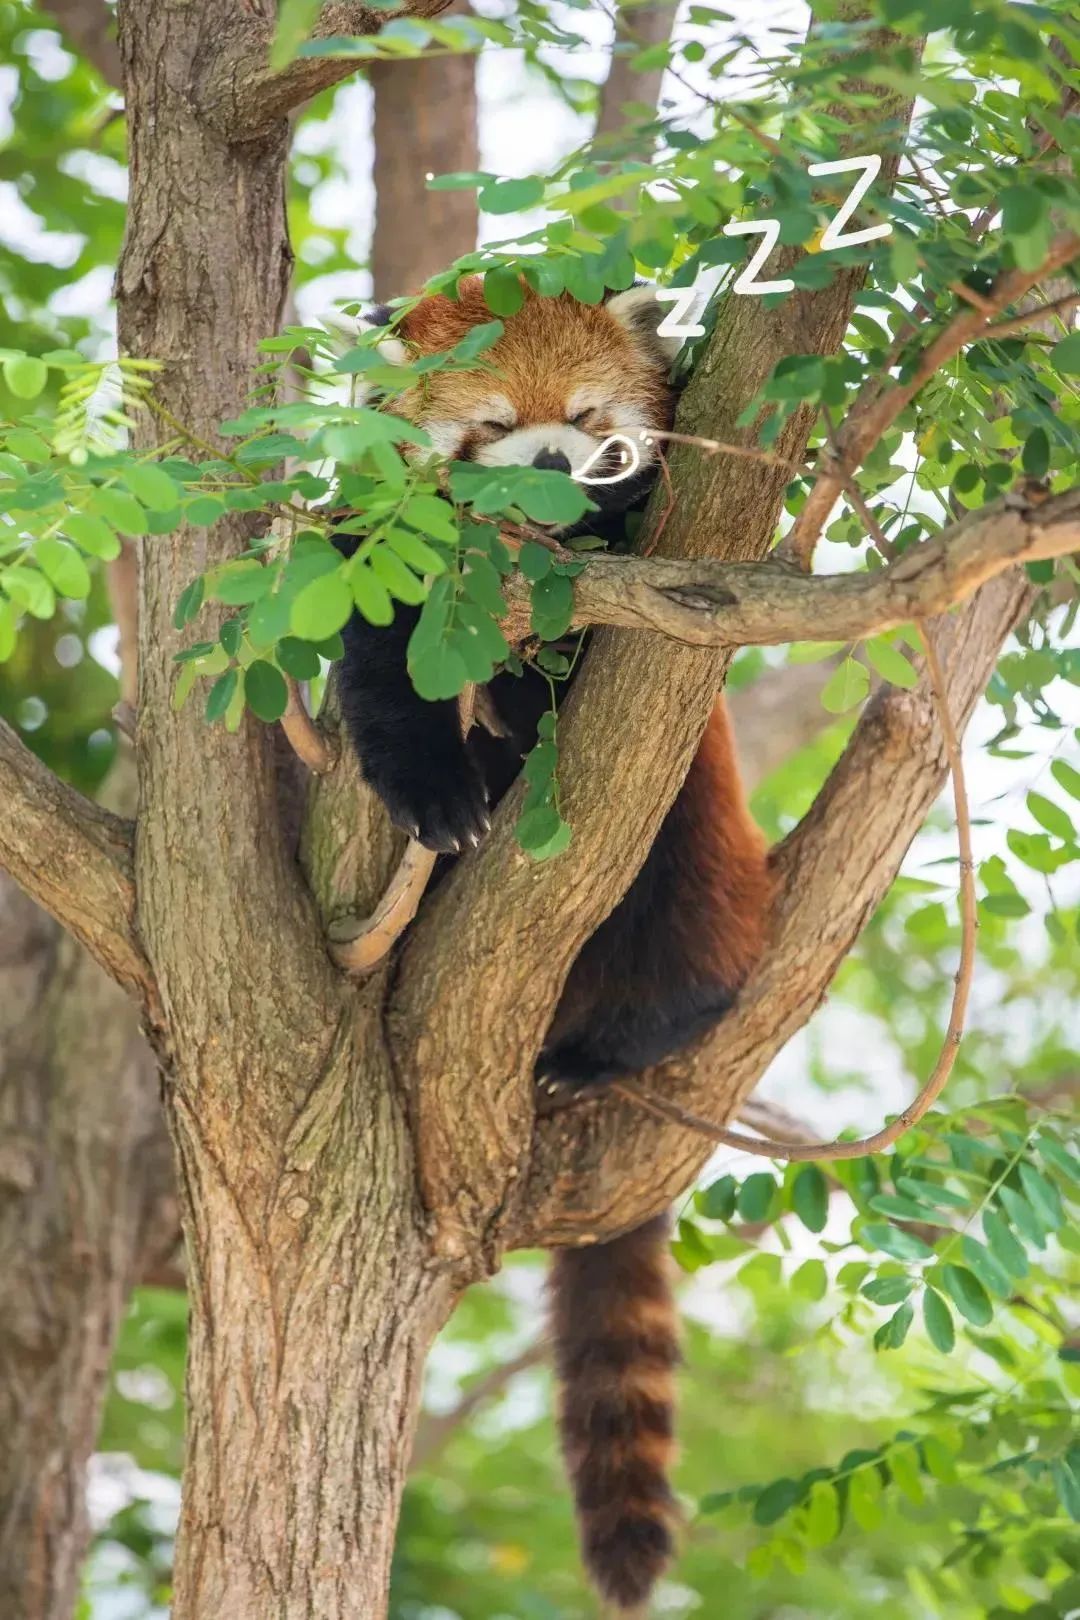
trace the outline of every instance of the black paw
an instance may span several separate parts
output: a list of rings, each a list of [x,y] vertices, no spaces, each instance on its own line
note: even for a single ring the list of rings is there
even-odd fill
[[[418,760],[415,764],[395,763],[392,769],[380,771],[372,784],[385,805],[393,823],[428,848],[439,853],[459,854],[477,846],[490,827],[491,818],[482,778],[466,754],[453,761]]]
[[[546,1115],[560,1110],[578,1101],[591,1099],[602,1094],[612,1080],[618,1078],[620,1071],[608,1064],[603,1064],[576,1047],[565,1045],[542,1049],[535,1068],[536,1109],[539,1114]]]

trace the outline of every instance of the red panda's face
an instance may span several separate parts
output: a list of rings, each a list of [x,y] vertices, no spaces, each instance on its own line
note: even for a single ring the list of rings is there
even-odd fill
[[[528,291],[521,310],[505,319],[503,336],[482,355],[483,368],[462,372],[436,372],[397,401],[394,408],[425,429],[438,456],[490,465],[545,466],[573,474],[584,468],[603,440],[614,434],[626,435],[638,446],[642,469],[655,462],[657,447],[643,435],[670,427],[675,395],[667,379],[674,350],[655,334],[664,311],[644,286],[612,297],[605,305],[587,306],[567,295],[547,300]],[[479,276],[462,281],[456,302],[440,295],[423,300],[396,328],[407,353],[432,354],[452,348],[471,328],[494,319],[485,304]],[[640,478],[604,485],[604,507],[618,509],[641,492]],[[617,470],[617,460],[609,466],[593,465],[591,475]]]

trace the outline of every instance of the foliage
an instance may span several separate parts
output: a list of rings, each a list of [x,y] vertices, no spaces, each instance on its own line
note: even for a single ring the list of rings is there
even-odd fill
[[[746,249],[723,226],[773,217],[785,248],[809,247],[790,272],[799,288],[817,288],[853,262],[867,267],[855,315],[836,358],[789,354],[745,414],[766,449],[795,410],[814,408],[813,460],[869,379],[907,375],[928,337],[1007,268],[1042,263],[1053,231],[1080,220],[1080,124],[1059,111],[1079,58],[1067,7],[881,0],[876,15],[904,37],[883,54],[866,26],[827,22],[808,43],[743,37],[722,11],[694,4],[672,45],[635,47],[633,7],[624,8],[619,48],[641,72],[669,63],[681,87],[648,125],[657,147],[644,164],[638,126],[588,145],[545,173],[442,175],[433,185],[472,187],[488,217],[544,208],[542,224],[464,257],[430,285],[452,293],[461,274],[481,272],[492,320],[447,357],[391,368],[370,335],[329,320],[267,336],[263,388],[211,446],[160,414],[149,368],[106,360],[104,326],[54,309],[59,291],[116,259],[123,206],[104,186],[124,154],[111,97],[71,56],[50,65],[27,5],[0,4],[0,40],[17,76],[14,129],[0,144],[0,171],[46,231],[69,233],[74,256],[6,252],[0,266],[0,710],[79,785],[96,786],[108,763],[112,680],[88,652],[108,617],[103,572],[124,534],[146,537],[233,520],[249,547],[224,569],[191,579],[175,618],[192,639],[178,661],[176,703],[200,697],[210,722],[235,728],[246,707],[269,723],[283,712],[287,678],[310,679],[337,655],[349,612],[385,623],[401,603],[422,609],[409,664],[425,697],[451,696],[504,661],[502,581],[515,562],[532,583],[534,656],[555,683],[566,676],[571,564],[509,532],[514,524],[577,520],[589,510],[583,492],[560,474],[429,465],[424,437],[381,407],[436,365],[475,365],[529,285],[594,303],[640,274],[678,287],[727,280]],[[1046,594],[1001,660],[987,696],[995,722],[982,759],[1012,772],[1013,800],[979,813],[980,979],[989,989],[959,1056],[949,1104],[886,1154],[858,1162],[712,1173],[682,1212],[676,1244],[691,1321],[685,1393],[687,1544],[663,1612],[796,1613],[862,1620],[871,1602],[912,1620],[1059,1616],[1080,1605],[1080,1504],[1075,1327],[1063,1303],[1076,1286],[1075,1005],[1078,950],[1075,607],[1057,605],[1077,576],[1069,562],[1032,571]],[[548,1416],[547,1373],[533,1370],[460,1430],[406,1496],[394,1586],[397,1617],[585,1616],[570,1517]],[[926,384],[860,469],[859,485],[889,543],[902,552],[1026,479],[1065,488],[1078,466],[1079,337],[1060,316],[1057,330],[984,335]],[[958,943],[954,857],[932,829],[838,977],[833,1004],[805,1053],[811,1111],[865,1078],[870,1055],[887,1052],[906,1083],[934,1062]],[[145,1484],[179,1471],[184,1310],[172,1293],[140,1290],[118,1349],[100,1449],[132,1458]],[[316,8],[294,0],[281,7],[277,53],[343,51],[360,59],[413,57],[428,49],[521,50],[580,106],[587,94],[551,63],[586,40],[584,6],[521,5],[512,16],[393,20],[377,38],[305,44]],[[872,198],[891,234],[855,250],[815,251],[841,196],[814,193],[806,169],[840,150],[839,104],[868,110],[875,89],[917,91],[921,101],[893,195]],[[910,686],[913,637],[903,630],[858,646],[793,649],[787,658],[838,657],[822,701],[835,722],[760,788],[754,810],[774,838],[807,809],[874,678]],[[504,1359],[536,1326],[536,1266],[523,1260],[498,1288],[469,1295],[434,1358],[432,1402]],[[301,277],[349,267],[345,230],[317,225],[312,192],[339,172],[336,154],[310,145],[296,161],[289,200]],[[98,1546],[122,1550],[144,1614],[165,1596],[170,1547],[153,1509],[134,1499],[109,1521]],[[527,766],[521,840],[538,858],[565,848],[553,708]],[[880,567],[857,507],[844,503],[827,531],[846,566]],[[160,415],[160,451],[138,459],[126,448],[125,425],[145,409]],[[70,636],[83,673],[68,681],[58,647]],[[284,367],[302,384],[291,404],[275,402]],[[786,515],[800,511],[809,478],[794,477]],[[921,63],[905,40],[932,29]],[[348,559],[329,543],[332,532],[356,542]],[[331,96],[307,116],[327,121]]]

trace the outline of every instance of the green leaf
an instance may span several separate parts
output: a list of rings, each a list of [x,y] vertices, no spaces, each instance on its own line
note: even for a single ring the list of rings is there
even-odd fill
[[[739,1188],[736,1205],[740,1219],[749,1224],[755,1224],[767,1220],[779,1187],[774,1177],[769,1172],[759,1172],[749,1176]]]
[[[516,273],[506,268],[493,268],[484,274],[484,292],[485,302],[494,315],[511,316],[521,308],[524,301],[524,293]]]
[[[821,704],[831,713],[842,714],[864,701],[869,691],[869,675],[864,665],[849,655],[834,671],[821,693]]]
[[[177,602],[173,616],[173,627],[177,630],[182,630],[196,618],[203,604],[205,593],[205,578],[200,575],[183,590]]]
[[[862,1229],[862,1242],[897,1259],[910,1261],[930,1259],[933,1252],[925,1242],[914,1234],[891,1225],[879,1224],[869,1224]]]
[[[1051,1470],[1058,1498],[1066,1514],[1075,1521],[1080,1522],[1080,1473],[1073,1468],[1070,1457],[1055,1460]]]
[[[865,643],[865,651],[872,666],[885,680],[896,686],[906,689],[913,689],[918,683],[918,673],[906,657],[891,643],[883,637],[875,637]]]
[[[38,397],[47,383],[48,368],[42,360],[26,355],[16,355],[4,360],[2,367],[4,381],[12,394],[21,399],[29,400]]]
[[[1056,803],[1033,791],[1027,794],[1027,808],[1034,818],[1051,834],[1066,841],[1071,841],[1074,836],[1073,824],[1068,814]]]
[[[824,1175],[816,1165],[806,1164],[796,1173],[792,1185],[792,1208],[807,1229],[814,1233],[820,1233],[826,1225],[828,1210],[828,1187]]]
[[[223,718],[238,687],[239,677],[237,669],[233,667],[224,672],[214,683],[208,695],[205,713],[207,721],[215,722]]]
[[[287,636],[277,644],[276,657],[279,665],[286,674],[299,681],[310,680],[318,674],[321,666],[319,654],[315,646],[309,641],[301,640],[291,636]]]
[[[815,1302],[824,1298],[828,1288],[828,1276],[823,1260],[811,1258],[803,1262],[792,1275],[791,1282],[792,1291],[799,1296]]]
[[[914,1289],[914,1280],[905,1275],[874,1277],[862,1285],[860,1292],[872,1303],[883,1306],[898,1304],[907,1298]]]
[[[912,1304],[908,1301],[899,1306],[895,1313],[874,1334],[874,1347],[879,1350],[900,1348],[905,1341],[913,1320],[914,1312]]]
[[[255,559],[244,559],[225,565],[211,581],[211,594],[214,599],[231,606],[246,605],[258,600],[270,591],[274,583],[274,572]]]
[[[554,805],[541,805],[525,812],[518,820],[515,830],[517,839],[522,848],[529,852],[546,844],[557,834],[562,823],[558,812]]]
[[[0,664],[8,660],[15,649],[17,616],[13,604],[0,597]]]
[[[923,1316],[927,1334],[932,1344],[943,1354],[951,1353],[955,1345],[955,1330],[950,1310],[943,1297],[932,1288],[927,1287],[924,1291],[923,1302]]]
[[[969,1269],[952,1264],[946,1264],[942,1269],[942,1280],[944,1288],[960,1313],[975,1326],[987,1326],[993,1319],[993,1307],[985,1288]]]
[[[1019,1174],[1024,1193],[1040,1221],[1049,1232],[1056,1232],[1065,1222],[1065,1213],[1057,1188],[1029,1163],[1023,1161],[1019,1166]]]
[[[1024,445],[1022,455],[1022,467],[1029,477],[1036,479],[1043,479],[1049,470],[1050,456],[1049,440],[1045,431],[1038,427],[1030,433]]]
[[[89,595],[91,587],[90,575],[85,562],[79,552],[65,541],[52,537],[43,537],[34,543],[32,550],[35,559],[54,587],[59,595],[73,599],[84,599]]]
[[[99,488],[94,491],[87,503],[92,513],[102,518],[120,533],[132,535],[144,535],[149,531],[144,509],[134,497],[125,491],[113,488]]]
[[[1036,1249],[1042,1251],[1046,1247],[1045,1234],[1041,1223],[1031,1206],[1015,1189],[1007,1186],[1000,1186],[997,1196],[1013,1224]]]
[[[1050,363],[1060,375],[1080,375],[1080,329],[1071,333],[1055,345],[1050,354]]]
[[[708,1219],[730,1222],[736,1210],[737,1184],[733,1176],[725,1175],[697,1194],[696,1202],[699,1212]]]
[[[758,1496],[754,1505],[753,1514],[754,1522],[761,1526],[767,1526],[777,1522],[802,1500],[804,1488],[800,1482],[787,1478],[781,1478],[768,1485]]]
[[[1013,1291],[1012,1283],[1008,1272],[993,1253],[970,1234],[965,1233],[961,1239],[961,1252],[969,1267],[988,1290],[1004,1299],[1008,1299]]]
[[[401,515],[405,522],[438,540],[453,544],[457,544],[459,532],[453,506],[447,501],[434,495],[418,494],[413,496],[406,502]],[[443,570],[436,568],[430,570],[437,572]]]
[[[534,206],[541,201],[544,191],[544,182],[536,176],[495,182],[484,187],[477,199],[480,210],[488,214],[501,215],[523,210]]]
[[[204,495],[191,500],[185,508],[185,522],[196,527],[208,527],[218,520],[226,510],[226,501],[215,495]]]
[[[1036,1137],[1036,1147],[1045,1160],[1076,1186],[1080,1188],[1080,1160],[1072,1154],[1048,1131],[1040,1130]]]
[[[851,1473],[847,1480],[848,1506],[852,1516],[861,1529],[870,1533],[879,1528],[883,1521],[881,1502],[883,1490],[881,1477],[877,1467],[871,1464]],[[913,1309],[907,1304],[893,1318],[894,1323],[905,1312],[907,1317],[906,1324],[894,1330],[894,1342],[881,1346],[885,1348],[898,1348],[907,1334]]]
[[[1053,776],[1060,786],[1073,797],[1080,800],[1080,772],[1063,760],[1057,759],[1052,762],[1050,769]]]
[[[392,600],[386,587],[373,571],[370,565],[365,563],[354,563],[348,574],[356,607],[365,619],[372,624],[385,626],[393,622],[394,612]]]
[[[552,570],[554,558],[549,550],[533,541],[527,541],[521,546],[518,561],[518,565],[522,574],[531,582],[535,583],[546,577]]]
[[[158,466],[146,463],[135,463],[124,468],[121,473],[125,483],[131,491],[145,507],[151,510],[167,511],[176,507],[184,491],[174,480]]]
[[[571,581],[564,576],[551,573],[533,585],[531,595],[531,628],[546,641],[558,640],[570,628],[573,608],[573,593]]]
[[[288,700],[288,689],[285,680],[280,671],[267,661],[257,659],[245,670],[244,687],[247,704],[258,718],[266,722],[276,722],[284,714]]]
[[[392,528],[387,535],[387,542],[404,562],[421,574],[445,574],[447,564],[445,556],[417,535],[405,529]]]
[[[1027,1254],[1020,1241],[996,1210],[983,1210],[983,1230],[991,1253],[1011,1277],[1026,1277],[1030,1271]]]
[[[415,606],[423,602],[427,594],[424,584],[396,553],[386,546],[377,546],[370,555],[369,565],[373,573],[389,594],[404,603]]]
[[[430,701],[457,697],[468,683],[468,673],[460,655],[444,642],[437,642],[424,648],[413,658],[410,654],[409,671],[414,687],[420,696]]]
[[[805,1511],[804,1532],[808,1545],[820,1549],[835,1540],[840,1530],[839,1500],[835,1487],[828,1480],[816,1480],[811,1488]]]
[[[102,518],[82,513],[72,513],[64,518],[64,527],[69,537],[88,553],[105,561],[113,560],[120,554],[121,544],[117,534]]]
[[[292,604],[289,622],[292,633],[304,640],[319,641],[339,630],[347,623],[354,610],[353,594],[340,570],[314,579],[300,590]]]

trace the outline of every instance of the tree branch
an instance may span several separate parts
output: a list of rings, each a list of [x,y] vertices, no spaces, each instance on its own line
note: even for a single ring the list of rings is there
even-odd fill
[[[733,563],[633,557],[594,557],[573,581],[576,625],[609,625],[654,631],[693,646],[770,645],[803,640],[855,641],[927,615],[937,615],[968,598],[979,586],[1018,563],[1062,556],[1080,550],[1080,493],[1079,489],[1030,505],[1013,495],[961,520],[931,540],[904,553],[878,572],[811,576],[776,563]],[[527,634],[530,586],[518,575],[505,587],[512,615],[505,629],[511,641]]]
[[[939,794],[947,772],[947,748],[929,683],[925,678],[913,692],[885,686],[869,701],[844,753],[811,810],[772,856],[778,887],[768,950],[725,1020],[695,1048],[642,1077],[643,1089],[718,1122],[732,1120],[772,1059],[820,1005],[843,958],[889,888],[912,839]],[[663,1209],[691,1181],[713,1148],[694,1131],[644,1117],[635,1105],[611,1101],[578,1105],[538,1124],[529,1172],[515,1200],[509,1236],[514,1246],[578,1243],[627,1229]],[[987,584],[961,612],[933,625],[955,729],[961,735],[1010,630],[1031,603],[1031,588],[1021,575],[1011,573]]]
[[[136,932],[131,824],[90,802],[61,782],[28,750],[8,723],[0,721],[0,866],[83,945],[118,983],[153,1010],[157,1005],[156,985]]]
[[[109,87],[122,90],[122,70],[119,50],[114,34],[114,16],[101,0],[39,0],[42,11],[51,16],[67,41],[94,69]]]
[[[448,1259],[475,1255],[494,1263],[508,1231],[523,1229],[542,1205],[555,1242],[590,1229],[596,1166],[575,1175],[573,1151],[558,1159],[537,1151],[532,1135],[534,1058],[575,956],[631,883],[685,777],[726,670],[728,654],[601,629],[559,718],[560,802],[574,839],[560,859],[538,867],[523,854],[512,836],[522,792],[520,784],[505,799],[482,849],[462,860],[432,897],[407,940],[386,1017],[399,1071],[416,1075],[411,1101],[423,1196],[436,1221],[435,1249]],[[758,300],[724,297],[710,341],[682,398],[677,428],[726,443],[750,443],[753,431],[738,419],[786,353],[833,353],[841,343],[864,270],[844,267],[826,289],[794,292],[780,307],[764,312]],[[669,508],[655,549],[658,556],[756,561],[769,551],[790,474],[785,467],[722,456],[704,458],[691,446],[677,445],[671,459],[676,502],[659,488],[646,519],[654,539],[662,510]],[[661,1168],[637,1166],[658,1208],[695,1161],[685,1142]],[[815,411],[804,406],[787,419],[772,450],[785,461],[802,462]],[[889,132],[906,125],[911,103],[882,91],[873,119]],[[629,1185],[613,1197],[611,1231],[634,1196]],[[625,1111],[622,1119],[631,1156],[645,1139]],[[802,249],[785,247],[775,256],[777,274],[799,261]],[[493,1004],[512,1010],[513,1016],[484,1020],[477,1009]],[[609,1168],[624,1156],[620,1140],[608,1133]],[[860,107],[860,139],[870,151],[875,141]],[[881,31],[867,48],[891,49],[895,36]],[[891,153],[883,165],[887,185],[896,167]],[[569,1211],[582,1188],[581,1222]],[[530,1172],[530,1142],[540,1175]]]
[[[361,62],[354,56],[297,57],[280,70],[270,69],[269,58],[275,30],[275,21],[237,7],[216,49],[197,93],[202,117],[231,142],[251,142],[270,134],[296,107],[356,72]],[[431,17],[446,9],[452,0],[409,0],[396,12],[375,9],[353,0],[331,0],[323,8],[309,38],[314,41],[375,35],[391,17]]]

